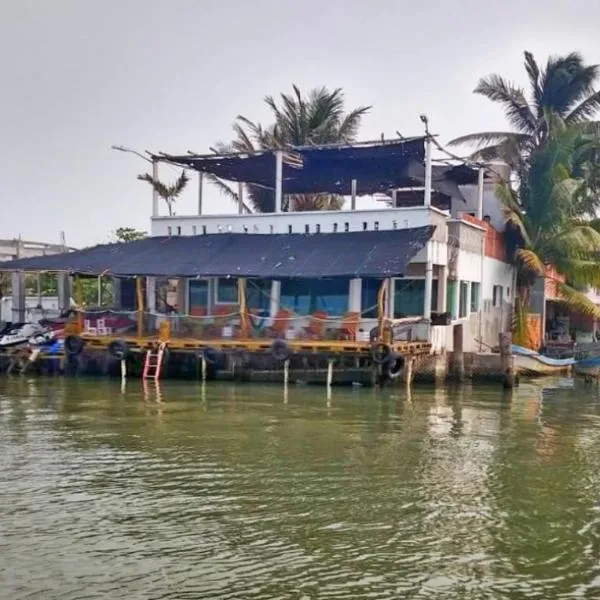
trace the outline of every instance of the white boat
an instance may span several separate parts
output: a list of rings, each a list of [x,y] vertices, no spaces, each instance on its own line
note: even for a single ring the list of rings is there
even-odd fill
[[[600,357],[596,356],[586,358],[576,361],[574,366],[576,374],[582,375],[586,377],[600,378]]]
[[[0,349],[7,348],[30,343],[38,344],[43,343],[41,338],[47,336],[48,330],[36,323],[15,323],[6,327],[0,334]]]
[[[543,376],[564,374],[570,372],[575,362],[574,358],[558,359],[550,358],[532,350],[516,345],[512,345],[512,353],[515,357],[515,362],[519,374],[526,376]]]

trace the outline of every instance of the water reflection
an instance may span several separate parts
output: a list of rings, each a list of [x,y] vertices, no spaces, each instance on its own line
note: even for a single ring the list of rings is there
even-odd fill
[[[128,381],[122,394],[120,381],[1,379],[0,385],[0,598],[129,598],[567,598],[600,596],[599,537],[600,447],[598,390],[557,382],[545,388],[526,384],[509,396],[498,388],[474,387],[376,391],[364,388],[327,390],[305,386],[231,386]]]

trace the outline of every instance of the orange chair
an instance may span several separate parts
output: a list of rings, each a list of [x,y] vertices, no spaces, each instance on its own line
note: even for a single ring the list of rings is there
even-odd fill
[[[289,325],[289,322],[292,315],[291,311],[284,309],[280,309],[276,314],[271,325],[265,329],[266,337],[277,338],[284,338]]]
[[[338,332],[339,338],[341,340],[356,340],[356,333],[359,321],[360,313],[351,311],[346,313],[342,319]]]
[[[324,311],[315,311],[310,317],[309,324],[301,329],[301,337],[309,339],[317,340],[322,338],[324,329],[327,322],[328,313]]]

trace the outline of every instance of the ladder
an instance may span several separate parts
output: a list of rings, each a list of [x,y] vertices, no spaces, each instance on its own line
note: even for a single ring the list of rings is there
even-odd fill
[[[161,342],[156,350],[153,349],[149,349],[146,354],[143,371],[142,379],[153,379],[158,380],[160,376],[161,368],[166,347],[166,343]]]

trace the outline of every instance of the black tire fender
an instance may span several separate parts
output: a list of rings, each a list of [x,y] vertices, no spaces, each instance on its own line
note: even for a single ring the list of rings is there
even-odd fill
[[[202,356],[208,365],[213,365],[217,363],[220,357],[220,352],[216,349],[212,347],[206,347],[202,349]]]
[[[118,360],[125,360],[129,354],[130,350],[128,344],[122,340],[115,340],[109,344],[108,349],[109,354]]]
[[[288,359],[291,353],[290,349],[288,345],[284,340],[280,339],[275,339],[271,346],[271,352],[274,358],[279,361],[284,361]]]
[[[393,380],[399,377],[403,372],[405,367],[406,361],[404,357],[400,354],[392,352],[388,356],[386,362],[386,367],[387,373],[389,378]]]
[[[78,356],[83,350],[85,342],[80,336],[70,335],[65,338],[64,345],[65,350],[68,355],[74,356]]]

